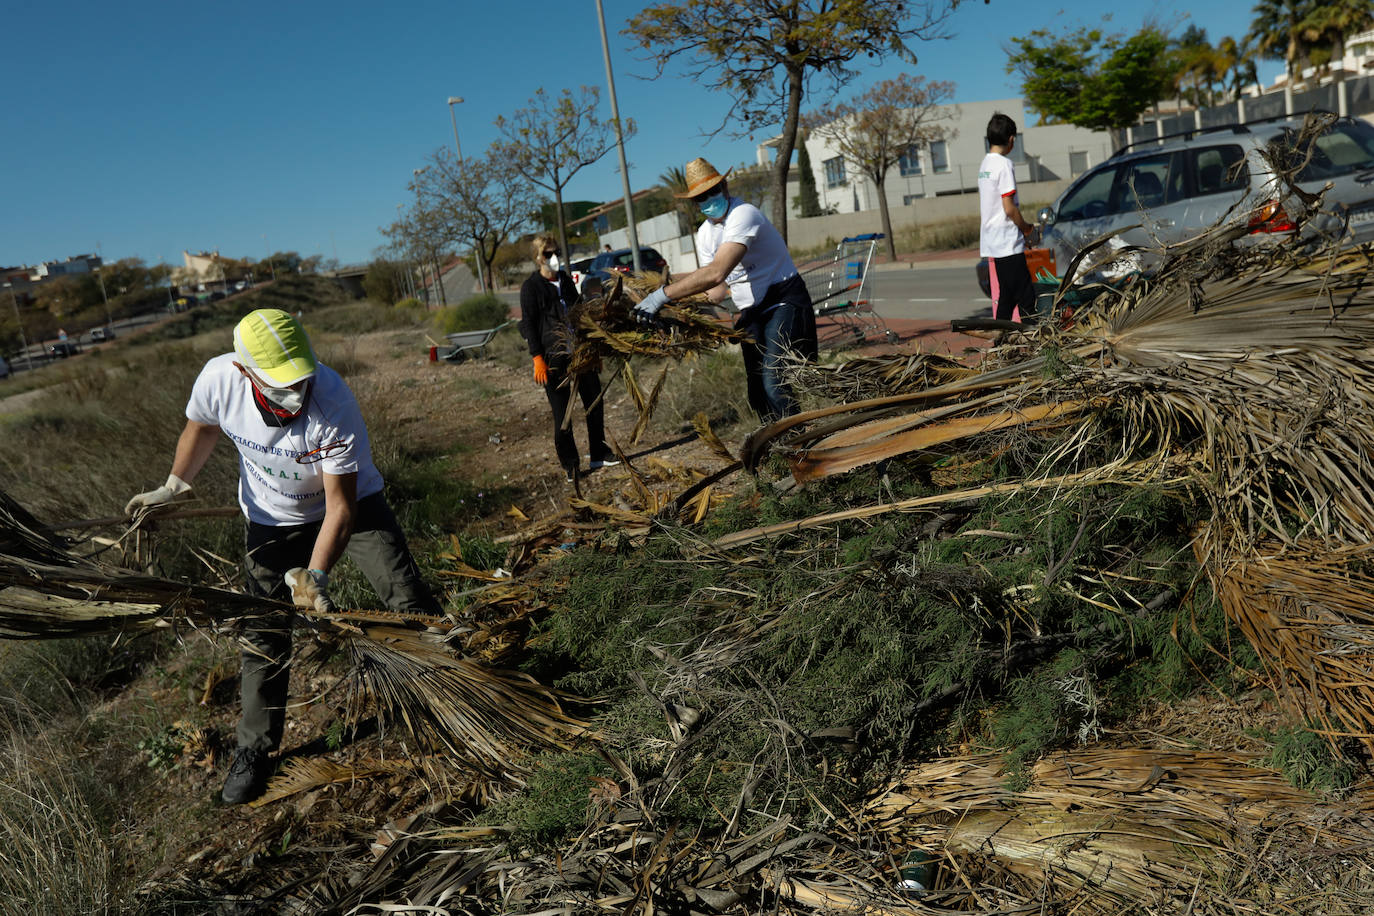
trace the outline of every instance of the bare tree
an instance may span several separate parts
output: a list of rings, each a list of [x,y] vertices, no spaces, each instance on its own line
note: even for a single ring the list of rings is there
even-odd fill
[[[417,176],[415,187],[421,207],[440,227],[446,241],[471,247],[488,289],[494,288],[492,266],[500,246],[532,219],[538,204],[533,188],[509,159],[493,149],[478,158],[467,158],[460,163],[450,149],[440,148],[430,157],[428,166]]]
[[[557,229],[560,246],[566,258],[568,250],[562,190],[581,169],[600,160],[615,144],[614,121],[598,118],[599,88],[584,85],[576,96],[567,88],[556,97],[551,97],[541,87],[527,106],[508,117],[501,116],[494,122],[504,139],[493,147],[493,154],[507,159],[518,172],[535,185],[553,193],[557,212]],[[623,136],[628,139],[637,131],[634,122],[628,119],[623,126]]]
[[[885,185],[888,172],[902,157],[916,153],[921,146],[946,137],[946,129],[939,122],[951,118],[952,110],[943,106],[953,98],[955,84],[945,81],[928,81],[923,77],[904,74],[883,81],[849,101],[833,103],[808,116],[805,123],[813,135],[827,141],[853,167],[872,181],[877,189],[883,231],[886,237],[889,257],[895,261],[896,252]]]
[[[773,221],[785,240],[787,236],[787,179],[796,143],[802,100],[812,76],[825,76],[833,92],[856,74],[851,61],[895,55],[915,65],[916,57],[908,45],[914,41],[945,37],[942,24],[958,0],[680,0],[652,5],[632,18],[624,32],[646,52],[660,76],[674,58],[686,58],[688,74],[711,89],[726,91],[735,102],[717,132],[733,119],[739,123],[733,134],[744,137],[775,124],[779,110],[784,115],[774,166]]]
[[[433,215],[425,210],[417,197],[416,203],[403,213],[399,213],[396,222],[380,230],[390,241],[393,247],[402,254],[404,260],[417,266],[419,275],[418,283],[428,305],[436,299],[431,288],[431,282],[442,287],[437,266],[439,254],[447,240]]]

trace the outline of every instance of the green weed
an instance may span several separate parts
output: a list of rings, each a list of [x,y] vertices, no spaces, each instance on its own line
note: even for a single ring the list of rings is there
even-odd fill
[[[526,789],[493,805],[480,819],[482,823],[507,825],[512,830],[511,842],[516,848],[542,851],[553,848],[562,840],[580,831],[588,821],[588,814],[598,779],[609,779],[613,774],[609,766],[597,756],[589,754],[559,753],[535,758]]]
[[[1262,760],[1262,764],[1280,770],[1293,786],[1322,795],[1337,794],[1353,785],[1357,774],[1355,766],[1344,755],[1333,748],[1329,739],[1318,734],[1308,724],[1283,727],[1275,733],[1266,733],[1259,735],[1270,743],[1270,749]]]

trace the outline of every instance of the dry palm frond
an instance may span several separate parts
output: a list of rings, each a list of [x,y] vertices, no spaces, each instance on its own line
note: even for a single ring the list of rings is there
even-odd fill
[[[889,355],[853,358],[833,365],[826,365],[800,360],[788,366],[789,377],[798,388],[835,401],[847,402],[923,390],[976,375],[979,371],[942,354],[921,352],[913,354],[898,353]]]
[[[1203,888],[1208,898],[1245,900],[1253,894],[1275,893],[1278,898],[1305,891],[1320,874],[1357,866],[1369,874],[1365,840],[1374,812],[1374,791],[1363,785],[1335,805],[1290,785],[1278,771],[1263,767],[1257,757],[1235,753],[1163,751],[1146,748],[1098,748],[1056,755],[1038,762],[1029,773],[1029,788],[1010,790],[1004,759],[991,755],[938,760],[909,769],[865,808],[872,823],[902,846],[916,845],[943,858],[945,870],[993,884],[1049,889],[1051,899],[1070,898],[1088,888],[1094,892],[1076,912],[1107,914],[1144,901],[1178,904]]]
[[[413,772],[422,766],[422,762],[409,759],[384,760],[372,759],[348,764],[338,763],[327,759],[294,757],[285,761],[280,770],[269,783],[264,794],[249,805],[259,807],[287,797],[333,784],[344,783],[381,776]]]
[[[712,307],[705,296],[689,297],[661,308],[657,326],[642,326],[632,313],[633,307],[645,293],[662,285],[663,277],[649,271],[626,279],[618,275],[613,278],[602,296],[583,299],[571,309],[564,335],[572,354],[568,369],[569,385],[576,391],[577,378],[586,373],[599,371],[605,359],[621,362],[616,374],[624,374],[626,387],[640,413],[630,442],[637,442],[650,420],[668,371],[666,364],[652,391],[646,397],[628,363],[634,358],[681,360],[744,339],[745,335],[714,319]],[[571,420],[573,406],[571,402],[565,424]],[[637,291],[633,297],[627,289]]]
[[[720,323],[712,315],[709,301],[703,296],[691,297],[663,307],[659,314],[663,327],[642,327],[632,313],[633,307],[645,293],[662,285],[662,278],[653,272],[629,278],[614,277],[602,296],[585,299],[570,311],[569,322],[575,336],[569,373],[574,375],[595,370],[605,358],[626,360],[635,357],[679,359],[743,339],[743,334]]]
[[[295,620],[321,640],[340,643],[351,652],[360,689],[353,697],[359,715],[369,692],[389,721],[403,723],[423,745],[441,747],[490,780],[509,779],[517,769],[518,749],[532,745],[562,745],[584,729],[584,724],[562,711],[557,694],[522,674],[493,669],[456,655],[446,644],[447,625],[435,626],[435,618],[384,611],[351,611],[325,615],[297,609]],[[0,638],[53,639],[81,635],[117,634],[139,629],[186,626],[233,635],[291,609],[285,604],[225,590],[169,580],[115,568],[76,555],[5,494],[0,491]]]
[[[1362,250],[1334,256],[1281,249],[1240,260],[1236,273],[1222,278],[1176,277],[1184,268],[1169,262],[1174,280],[1140,284],[1067,330],[1047,326],[1033,339],[1030,357],[922,391],[819,409],[757,431],[746,443],[744,459],[753,466],[771,443],[787,432],[795,474],[814,479],[929,446],[930,436],[918,430],[944,422],[973,443],[1019,414],[1025,427],[1075,401],[1089,410],[1075,436],[1124,444],[1137,458],[1197,455],[1202,483],[1220,518],[1239,537],[1274,537],[1291,542],[1306,525],[1348,544],[1374,539],[1374,431],[1365,419],[1374,412],[1374,286],[1368,279],[1372,259]]]
[[[1332,741],[1351,734],[1374,748],[1374,577],[1369,574],[1374,553],[1369,544],[1334,549],[1318,544],[1286,546],[1275,543],[1259,545],[1255,553],[1234,558],[1219,549],[1225,540],[1211,529],[1197,540],[1197,548],[1225,610],[1251,643],[1274,680],[1276,691],[1291,709],[1309,721],[1320,723]]]
[[[705,412],[698,412],[692,419],[693,426],[700,440],[715,454],[728,463],[734,463],[736,460],[734,456],[716,434],[711,426],[710,421]]]

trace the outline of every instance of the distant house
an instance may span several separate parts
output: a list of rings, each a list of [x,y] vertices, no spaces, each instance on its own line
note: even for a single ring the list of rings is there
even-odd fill
[[[62,261],[47,261],[34,268],[30,279],[36,282],[61,276],[89,273],[102,265],[101,257],[89,254],[82,254],[66,258]]]

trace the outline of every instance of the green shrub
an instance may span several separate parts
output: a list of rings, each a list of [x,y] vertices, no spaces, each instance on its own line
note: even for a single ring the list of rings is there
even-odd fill
[[[1356,770],[1349,760],[1332,748],[1330,741],[1307,726],[1292,726],[1279,729],[1277,733],[1261,735],[1272,744],[1262,763],[1281,770],[1289,782],[1296,787],[1320,794],[1337,793],[1349,787],[1355,780]]]
[[[581,830],[588,820],[588,813],[598,779],[613,776],[610,766],[596,756],[589,754],[562,753],[536,758],[525,791],[496,803],[482,818],[484,823],[504,824],[512,830],[512,842],[516,847],[541,850],[554,847],[561,839]]]
[[[508,319],[510,312],[509,306],[497,296],[490,294],[485,294],[469,298],[458,305],[439,311],[434,318],[434,325],[440,333],[445,334],[488,329],[496,327]]]

